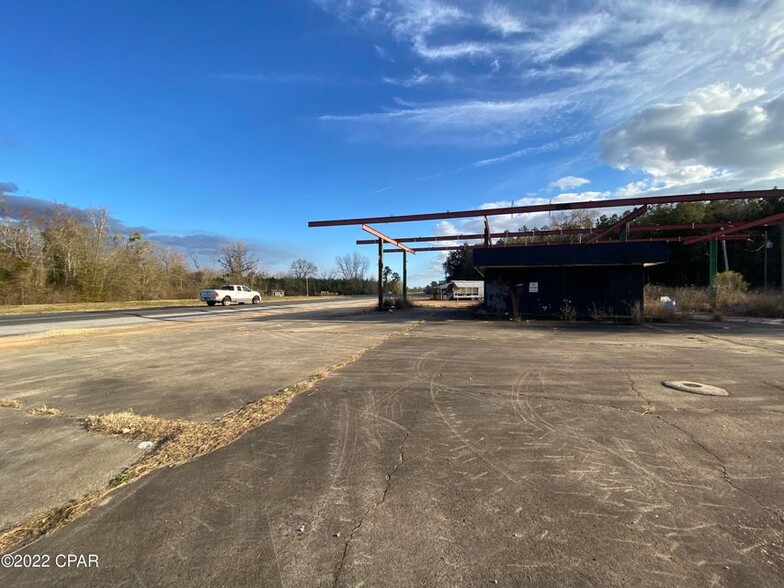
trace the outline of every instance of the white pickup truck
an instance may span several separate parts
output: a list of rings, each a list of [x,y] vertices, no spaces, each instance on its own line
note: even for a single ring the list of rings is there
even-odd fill
[[[259,304],[261,300],[261,296],[259,292],[252,290],[246,286],[240,285],[225,285],[215,289],[203,289],[200,293],[200,300],[206,302],[209,306],[213,306],[219,302],[224,306],[228,306],[233,303],[245,304],[246,303]]]

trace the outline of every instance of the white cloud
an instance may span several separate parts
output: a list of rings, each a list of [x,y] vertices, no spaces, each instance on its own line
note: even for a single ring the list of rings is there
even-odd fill
[[[581,186],[590,183],[590,180],[580,177],[570,176],[566,176],[559,179],[554,182],[550,183],[549,188],[557,188],[561,190],[580,187]]]
[[[495,44],[472,42],[466,42],[435,46],[431,46],[421,39],[417,39],[414,44],[414,48],[419,55],[429,60],[445,60],[481,56],[488,56],[494,54]]]
[[[701,184],[720,179],[723,183],[774,180],[784,177],[784,92],[766,102],[758,99],[764,94],[761,90],[723,84],[716,84],[688,93],[680,103],[653,105],[608,132],[602,139],[602,157],[611,165],[623,169],[631,167],[641,169],[649,174],[653,182],[650,186],[660,188]]]
[[[405,78],[385,77],[381,78],[384,82],[389,84],[408,88],[426,85],[439,84],[452,84],[456,82],[456,78],[452,74],[445,72],[438,74],[432,74],[424,73],[418,69],[410,76]]]
[[[604,33],[616,22],[612,16],[605,12],[597,12],[584,15],[565,22],[554,28],[546,35],[541,35],[538,39],[520,46],[523,50],[530,53],[534,62],[546,63],[571,53],[593,39]]]
[[[368,139],[408,143],[413,120],[427,122],[415,135],[429,144],[513,144],[529,136],[510,109],[509,116],[468,116],[452,116],[473,111],[478,104],[533,104],[546,97],[548,102],[565,107],[563,116],[549,116],[541,127],[558,134],[586,131],[602,131],[657,103],[671,103],[698,88],[764,87],[772,95],[784,91],[784,4],[781,0],[749,0],[717,3],[700,0],[610,0],[519,3],[511,0],[458,0],[448,1],[398,0],[313,0],[340,18],[367,30],[374,40],[386,36],[384,43],[397,44],[422,71],[435,62],[448,61],[459,83],[445,88],[440,102],[406,109],[386,110],[383,105],[347,116],[324,118],[343,123],[356,138],[357,126],[376,127],[373,132],[358,133]],[[703,96],[703,108],[734,107],[725,101],[729,96],[707,92]],[[411,78],[408,88],[421,87],[432,80]],[[744,98],[733,92],[731,99]]]
[[[503,36],[507,36],[524,32],[526,29],[525,23],[520,19],[512,15],[507,8],[496,3],[491,3],[485,9],[482,15],[481,20],[486,27],[499,33]]]
[[[524,148],[502,155],[491,158],[482,159],[473,163],[471,167],[483,167],[505,163],[512,160],[528,156],[556,150],[563,147],[570,146],[585,141],[591,137],[591,133],[579,133],[571,136],[546,143]]]
[[[474,101],[420,106],[405,104],[398,108],[385,111],[355,115],[326,115],[321,117],[321,121],[353,124],[355,132],[363,138],[384,138],[392,129],[405,130],[397,141],[416,144],[440,143],[445,136],[451,136],[451,144],[476,145],[502,145],[533,137],[540,133],[549,121],[564,115],[572,106],[561,98],[546,96],[510,101]]]

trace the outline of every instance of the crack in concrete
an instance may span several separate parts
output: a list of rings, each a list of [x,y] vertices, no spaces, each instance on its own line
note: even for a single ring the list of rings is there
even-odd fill
[[[361,516],[358,522],[353,528],[347,537],[338,567],[335,573],[332,587],[336,587],[343,569],[350,545],[356,532],[361,528],[367,518],[384,503],[393,481],[393,477],[405,460],[405,445],[411,434],[411,432],[415,426],[419,415],[419,409],[416,409],[411,426],[407,428],[406,433],[400,444],[399,451],[399,460],[392,469],[386,476],[386,484],[380,500],[375,504],[368,508]]]
[[[571,404],[578,404],[610,409],[637,415],[642,416],[650,413],[640,412],[630,409],[618,406],[585,400],[556,397],[539,394],[535,394],[520,392],[519,396],[531,398],[549,400],[559,402],[563,402]]]
[[[736,485],[730,476],[725,464],[720,457],[697,440],[691,433],[669,421],[659,413],[654,415],[666,424],[686,435],[691,442],[718,462],[722,469],[723,479],[735,490],[750,497],[763,509],[776,517],[784,524],[784,516],[764,503],[755,495]],[[542,395],[520,393],[524,396],[541,399],[608,408],[637,415],[652,414],[647,412],[639,412],[617,406],[583,400],[561,398]],[[649,406],[653,406],[650,400],[641,394],[630,376],[624,372],[629,381],[631,391]],[[690,486],[691,484],[686,475],[681,471]]]
[[[784,515],[778,512],[764,503],[754,494],[736,485],[730,476],[726,466],[722,459],[715,453],[706,446],[698,441],[693,434],[679,426],[672,423],[661,415],[656,415],[658,419],[687,436],[691,442],[713,458],[721,466],[723,479],[735,490],[751,498],[762,508],[769,513],[778,518],[780,522],[784,523]]]

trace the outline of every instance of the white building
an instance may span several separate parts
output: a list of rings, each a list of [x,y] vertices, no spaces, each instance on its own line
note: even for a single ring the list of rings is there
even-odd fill
[[[436,294],[439,299],[460,300],[484,300],[484,281],[478,280],[454,280],[448,283],[440,285]]]

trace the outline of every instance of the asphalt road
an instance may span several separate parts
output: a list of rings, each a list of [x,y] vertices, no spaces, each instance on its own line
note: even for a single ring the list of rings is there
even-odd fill
[[[20,551],[24,555],[74,554],[97,557],[99,567],[0,570],[0,581],[9,586],[576,586],[780,586],[784,571],[784,457],[784,412],[780,326],[745,328],[737,324],[722,332],[701,326],[655,328],[614,325],[531,325],[455,320],[441,313],[420,327],[377,348],[297,398],[281,416],[223,448],[180,467],[161,470],[121,489],[82,519]],[[727,388],[728,398],[683,394],[660,386],[663,379],[695,380]]]
[[[220,306],[210,307],[206,305],[140,309],[52,313],[0,316],[0,337],[40,333],[63,329],[89,328],[134,325],[164,320],[191,319],[205,319],[244,314],[262,314],[275,311],[299,309],[306,304],[321,309],[337,308],[362,304],[372,304],[376,298],[366,296],[335,299],[313,297],[312,300],[283,301],[266,302],[260,305],[235,305],[227,307]]]

